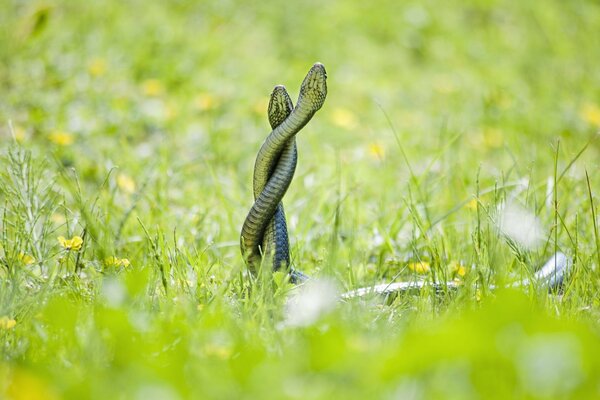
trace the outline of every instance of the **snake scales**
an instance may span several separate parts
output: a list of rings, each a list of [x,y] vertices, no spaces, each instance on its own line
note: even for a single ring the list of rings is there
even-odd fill
[[[298,100],[295,108],[284,86],[279,85],[275,87],[271,95],[268,108],[268,117],[272,130],[261,147],[254,166],[253,189],[255,201],[244,222],[241,233],[240,244],[243,257],[251,272],[256,273],[261,264],[274,270],[289,269],[292,283],[308,280],[307,276],[291,267],[286,219],[281,201],[290,184],[296,169],[297,159],[296,135],[322,106],[327,95],[326,72],[322,64],[316,62],[310,70],[302,83]],[[558,251],[533,277],[535,281],[553,289],[561,285],[564,277],[572,266],[571,259]],[[382,294],[421,288],[430,285],[437,289],[457,288],[456,282],[436,282],[416,281],[392,283],[357,289],[342,295],[342,298],[361,297],[369,293]],[[528,279],[513,283],[513,286],[526,286],[530,284]]]
[[[284,268],[291,269],[291,281],[305,280],[306,276],[290,267],[289,244],[285,215],[281,201],[291,183],[297,163],[297,152],[295,136],[322,106],[327,94],[326,71],[322,63],[315,63],[302,82],[297,103],[295,109],[285,87],[280,85],[276,86],[271,96],[268,109],[268,116],[272,130],[259,150],[254,169],[253,188],[255,201],[244,222],[241,233],[240,244],[243,257],[251,272],[255,273],[263,262],[268,262],[273,270]]]

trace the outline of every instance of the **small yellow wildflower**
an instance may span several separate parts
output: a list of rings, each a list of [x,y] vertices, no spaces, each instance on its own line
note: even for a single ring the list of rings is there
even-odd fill
[[[385,147],[379,143],[370,143],[368,146],[368,151],[369,155],[378,160],[383,161],[385,158]]]
[[[47,381],[24,369],[15,366],[9,374],[8,380],[3,380],[3,384],[6,384],[5,391],[0,392],[1,393],[6,395],[6,398],[14,400],[41,400],[58,400],[60,398],[56,391]]]
[[[58,225],[61,225],[65,223],[66,221],[65,215],[57,213],[53,213],[50,218],[52,222]]]
[[[216,358],[224,360],[229,359],[233,353],[231,347],[223,344],[209,344],[204,347],[204,352],[207,356]]]
[[[19,253],[18,259],[25,265],[33,264],[36,261],[34,257],[30,255],[23,253]]]
[[[459,262],[453,261],[448,265],[448,269],[450,273],[454,274],[460,277],[464,277],[465,276],[467,272],[467,268]]]
[[[63,131],[54,131],[48,135],[48,138],[51,142],[60,146],[66,146],[70,145],[74,142],[74,138],[73,134]]]
[[[112,267],[127,267],[130,265],[130,261],[126,258],[122,259],[114,256],[110,256],[112,257],[108,257],[104,260],[106,265]]]
[[[499,148],[503,146],[504,140],[503,132],[499,129],[493,128],[486,128],[483,132],[483,142],[486,147],[491,148]]]
[[[130,194],[135,192],[136,186],[135,181],[130,177],[122,173],[117,176],[117,185],[123,192],[130,193]]]
[[[417,262],[412,262],[408,264],[408,268],[413,271],[420,274],[424,274],[430,271],[430,265],[428,262],[424,261],[419,261]]]
[[[176,118],[179,114],[178,109],[174,104],[166,104],[165,107],[164,112],[164,116],[165,120],[170,121]]]
[[[214,109],[219,105],[219,101],[210,93],[201,93],[194,99],[194,104],[197,109],[201,111],[206,111]]]
[[[142,90],[144,94],[148,96],[153,97],[161,95],[164,91],[164,87],[161,81],[160,81],[156,79],[147,79],[149,80],[145,80],[142,84]]]
[[[70,250],[77,251],[81,249],[83,243],[83,239],[79,236],[75,236],[70,239],[66,239],[65,237],[59,235],[58,240],[61,246],[67,250],[70,251]]]
[[[600,128],[600,106],[593,104],[589,103],[584,105],[580,113],[582,119],[591,125],[595,126]]]
[[[258,115],[262,116],[266,116],[267,115],[269,99],[265,97],[260,99],[255,102],[252,108],[254,112]]]
[[[465,206],[465,207],[471,210],[476,210],[478,206],[478,202],[476,198],[472,198]]]
[[[105,59],[101,58],[93,58],[88,64],[87,69],[88,67],[88,71],[92,76],[97,77],[104,75],[107,69],[107,63]]]
[[[15,127],[14,125],[12,131],[14,139],[18,142],[21,143],[26,139],[26,131],[22,126],[16,125]]]
[[[104,259],[104,261],[105,265],[110,266],[117,266],[118,264],[118,258],[114,256],[111,256]]]
[[[0,329],[5,330],[9,330],[13,329],[16,325],[16,321],[13,319],[6,316],[2,316],[1,318],[0,316]]]
[[[358,125],[358,121],[355,115],[350,111],[344,108],[337,108],[332,111],[331,115],[331,119],[334,124],[340,127],[350,130],[356,128]]]

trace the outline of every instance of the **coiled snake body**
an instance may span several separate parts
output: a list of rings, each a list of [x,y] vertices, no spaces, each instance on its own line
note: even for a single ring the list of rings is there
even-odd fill
[[[298,100],[295,109],[287,92],[283,86],[276,86],[271,96],[268,109],[268,115],[272,130],[259,150],[254,169],[253,189],[255,201],[244,222],[241,233],[240,244],[243,257],[251,272],[255,273],[263,260],[264,255],[274,270],[290,267],[289,245],[285,215],[281,201],[291,183],[297,163],[297,152],[295,136],[310,120],[315,113],[321,108],[327,95],[326,72],[322,64],[316,62],[310,70],[302,83]],[[291,281],[305,280],[305,276],[300,272],[291,270]]]

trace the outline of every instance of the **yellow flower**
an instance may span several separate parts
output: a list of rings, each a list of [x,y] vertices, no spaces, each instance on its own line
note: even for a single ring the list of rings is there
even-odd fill
[[[0,316],[0,329],[4,330],[8,330],[13,329],[16,325],[16,321],[13,319],[6,316],[2,316],[1,318]]]
[[[232,356],[232,351],[231,347],[223,344],[207,344],[204,348],[204,352],[207,356],[217,358],[224,360],[228,359]]]
[[[499,148],[503,146],[504,140],[503,133],[500,129],[492,128],[486,128],[483,132],[483,142],[486,147],[491,148]]]
[[[370,143],[368,146],[368,152],[370,156],[381,161],[385,158],[385,147],[379,143]]]
[[[179,113],[177,107],[173,104],[167,104],[166,103],[165,108],[164,116],[167,121],[170,121],[177,117]]]
[[[18,256],[19,260],[25,265],[33,264],[36,261],[34,257],[32,256],[21,252]]]
[[[58,225],[61,225],[65,223],[66,221],[65,215],[57,213],[53,213],[50,218],[52,222]]]
[[[258,115],[262,116],[266,116],[268,111],[268,107],[269,99],[265,97],[266,98],[261,98],[254,103],[253,107],[252,107],[254,112]]]
[[[600,107],[594,104],[589,103],[585,105],[581,110],[580,114],[583,120],[592,125],[596,127],[600,127]]]
[[[201,111],[205,111],[215,109],[219,105],[219,101],[210,93],[201,93],[195,98],[194,103],[196,108]]]
[[[72,250],[77,251],[81,249],[83,243],[83,239],[79,236],[75,236],[70,239],[66,239],[65,237],[59,235],[58,240],[59,242],[62,247],[69,251]]]
[[[430,265],[428,262],[424,261],[420,261],[416,262],[412,262],[408,264],[408,268],[413,271],[417,273],[422,274],[426,273],[430,271]]]
[[[107,69],[107,63],[105,59],[101,58],[93,58],[88,64],[88,71],[92,76],[96,77],[104,75]]]
[[[22,126],[16,125],[17,126],[13,126],[12,132],[15,140],[20,143],[21,143],[25,140],[26,136],[26,131]]]
[[[151,97],[157,96],[161,95],[164,91],[164,87],[160,80],[154,79],[147,79],[149,80],[145,80],[142,84],[142,89],[144,94]]]
[[[356,128],[358,125],[358,121],[355,115],[350,111],[344,108],[335,108],[331,113],[331,118],[333,123],[338,126],[350,130]]]
[[[131,193],[135,192],[136,186],[135,181],[130,177],[124,174],[119,174],[117,177],[117,186],[123,191],[127,193]]]
[[[465,276],[467,272],[467,268],[459,262],[453,261],[448,265],[448,269],[451,274],[454,274],[460,277],[464,277]]]
[[[114,256],[110,256],[112,257],[108,257],[104,260],[106,265],[110,267],[127,267],[131,264],[129,260],[125,258],[121,259]]]
[[[6,390],[1,392],[6,395],[6,398],[14,400],[37,400],[41,399],[48,400],[58,400],[60,398],[55,389],[46,381],[32,373],[18,367],[13,367],[9,372],[7,380],[3,379],[4,389]]]
[[[74,138],[73,134],[67,132],[61,131],[54,131],[48,135],[48,138],[51,142],[56,144],[60,146],[66,146],[70,145],[74,142]]]
[[[478,202],[476,198],[472,198],[468,203],[466,203],[465,207],[471,210],[476,210],[478,206]]]

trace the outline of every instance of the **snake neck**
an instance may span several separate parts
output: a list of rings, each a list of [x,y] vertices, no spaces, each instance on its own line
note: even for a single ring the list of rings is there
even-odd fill
[[[272,174],[285,145],[305,126],[315,113],[310,107],[304,106],[300,103],[284,121],[271,132],[261,147],[257,156],[254,169],[254,177],[253,186],[255,199],[264,188],[268,179]]]

